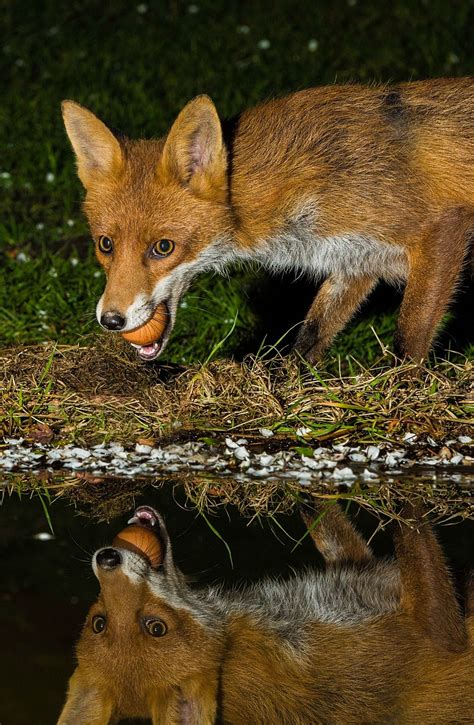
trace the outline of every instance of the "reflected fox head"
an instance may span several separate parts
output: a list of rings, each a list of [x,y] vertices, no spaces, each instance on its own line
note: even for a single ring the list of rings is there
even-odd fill
[[[215,713],[215,693],[219,660],[223,644],[219,629],[219,616],[209,607],[200,606],[198,598],[193,597],[180,571],[175,567],[168,535],[160,515],[149,507],[140,507],[135,513],[133,522],[152,531],[158,539],[161,553],[158,561],[152,562],[140,549],[126,541],[117,541],[117,546],[100,549],[94,553],[92,565],[100,584],[100,595],[89,611],[77,649],[79,666],[71,679],[67,704],[59,723],[106,723],[113,717],[152,717],[154,723],[193,722],[207,722],[205,708]]]
[[[108,276],[105,290],[97,306],[97,321],[107,329],[127,332],[146,324],[160,303],[165,303],[169,314],[168,326],[160,340],[144,357],[151,360],[163,351],[175,321],[179,300],[196,273],[222,265],[230,252],[226,241],[231,222],[227,201],[227,159],[219,117],[212,101],[206,96],[199,96],[185,106],[165,139],[133,141],[115,134],[89,111],[72,101],[64,101],[62,107],[65,126],[76,156],[79,176],[86,190],[85,209],[96,246],[97,258]]]

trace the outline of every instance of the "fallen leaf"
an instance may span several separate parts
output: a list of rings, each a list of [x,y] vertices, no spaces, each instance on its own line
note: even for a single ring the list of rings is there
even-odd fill
[[[54,432],[48,424],[39,423],[29,430],[29,436],[33,442],[45,444],[50,442],[54,436]]]
[[[148,438],[143,437],[136,439],[136,443],[139,445],[154,447],[156,443],[156,440],[152,438]]]

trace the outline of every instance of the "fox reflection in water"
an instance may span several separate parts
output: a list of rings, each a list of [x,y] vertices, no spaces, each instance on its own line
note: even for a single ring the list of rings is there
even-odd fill
[[[316,512],[302,513],[315,544],[326,563],[324,570],[307,571],[286,581],[268,580],[252,587],[226,592],[216,587],[192,589],[174,563],[171,544],[162,518],[152,507],[140,506],[130,521],[134,531],[143,527],[142,537],[127,529],[118,536],[111,547],[99,549],[93,556],[93,568],[102,588],[97,602],[91,607],[77,649],[78,665],[70,681],[66,703],[59,721],[60,725],[103,724],[129,717],[151,718],[155,725],[229,723],[457,723],[474,721],[473,650],[474,613],[467,600],[465,617],[460,609],[439,544],[428,524],[416,529],[398,525],[394,534],[396,559],[378,561],[338,506],[328,506],[315,526]]]

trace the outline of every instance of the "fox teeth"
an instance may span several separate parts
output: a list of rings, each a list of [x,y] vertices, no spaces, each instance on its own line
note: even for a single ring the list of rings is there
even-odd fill
[[[135,524],[151,527],[155,526],[155,522],[154,519],[143,516],[134,515],[134,516],[130,518],[127,522],[128,525]]]
[[[149,345],[132,345],[137,349],[137,353],[140,358],[145,361],[150,361],[155,359],[159,354],[161,350],[162,346],[161,341],[157,341]],[[147,353],[143,351],[148,347],[151,351]]]
[[[157,518],[155,513],[151,508],[143,507],[139,507],[132,517],[127,523],[130,524],[139,524],[147,526],[155,526],[157,522]]]

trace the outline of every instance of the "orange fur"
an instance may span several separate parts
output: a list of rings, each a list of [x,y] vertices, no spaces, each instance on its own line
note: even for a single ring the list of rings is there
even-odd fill
[[[428,525],[414,531],[402,525],[395,535],[400,580],[394,579],[393,564],[375,562],[368,547],[338,508],[330,505],[315,527],[314,515],[304,513],[315,542],[326,561],[329,587],[332,572],[347,568],[355,584],[374,564],[381,580],[372,580],[371,598],[376,599],[385,588],[399,587],[399,602],[388,612],[344,624],[324,620],[324,614],[300,620],[290,604],[283,631],[274,626],[270,605],[265,617],[254,605],[247,607],[256,593],[235,593],[236,600],[222,609],[217,603],[224,595],[218,591],[200,597],[185,582],[174,564],[166,531],[160,518],[160,532],[166,551],[163,567],[152,574],[149,567],[135,559],[122,561],[118,567],[105,571],[95,564],[101,587],[100,598],[90,611],[77,649],[78,667],[70,681],[68,698],[58,724],[69,725],[84,722],[105,725],[122,717],[151,717],[155,725],[230,723],[354,724],[364,722],[430,723],[471,722],[474,717],[474,658],[472,646],[474,620],[462,617],[439,545]],[[140,626],[141,617],[158,617],[168,626],[166,635],[156,638],[145,635]],[[104,632],[95,635],[90,624],[97,613],[108,618]],[[338,596],[350,598],[350,585]]]
[[[85,205],[93,236],[108,235],[115,243],[113,255],[97,254],[109,277],[99,311],[119,312],[129,329],[163,301],[170,307],[171,324],[161,347],[165,345],[174,322],[178,301],[194,275],[204,269],[219,269],[235,259],[254,260],[275,269],[289,269],[327,278],[310,310],[298,336],[297,349],[313,362],[322,355],[380,278],[407,285],[396,338],[398,354],[424,358],[453,295],[468,253],[469,237],[474,228],[474,83],[473,79],[440,79],[389,86],[332,86],[301,91],[245,111],[230,123],[221,123],[211,99],[198,96],[180,112],[166,139],[145,141],[117,138],[89,112],[69,100],[62,105],[66,127],[77,157],[79,174],[87,190]],[[159,260],[147,257],[150,245],[163,237],[175,241],[174,254]]]

